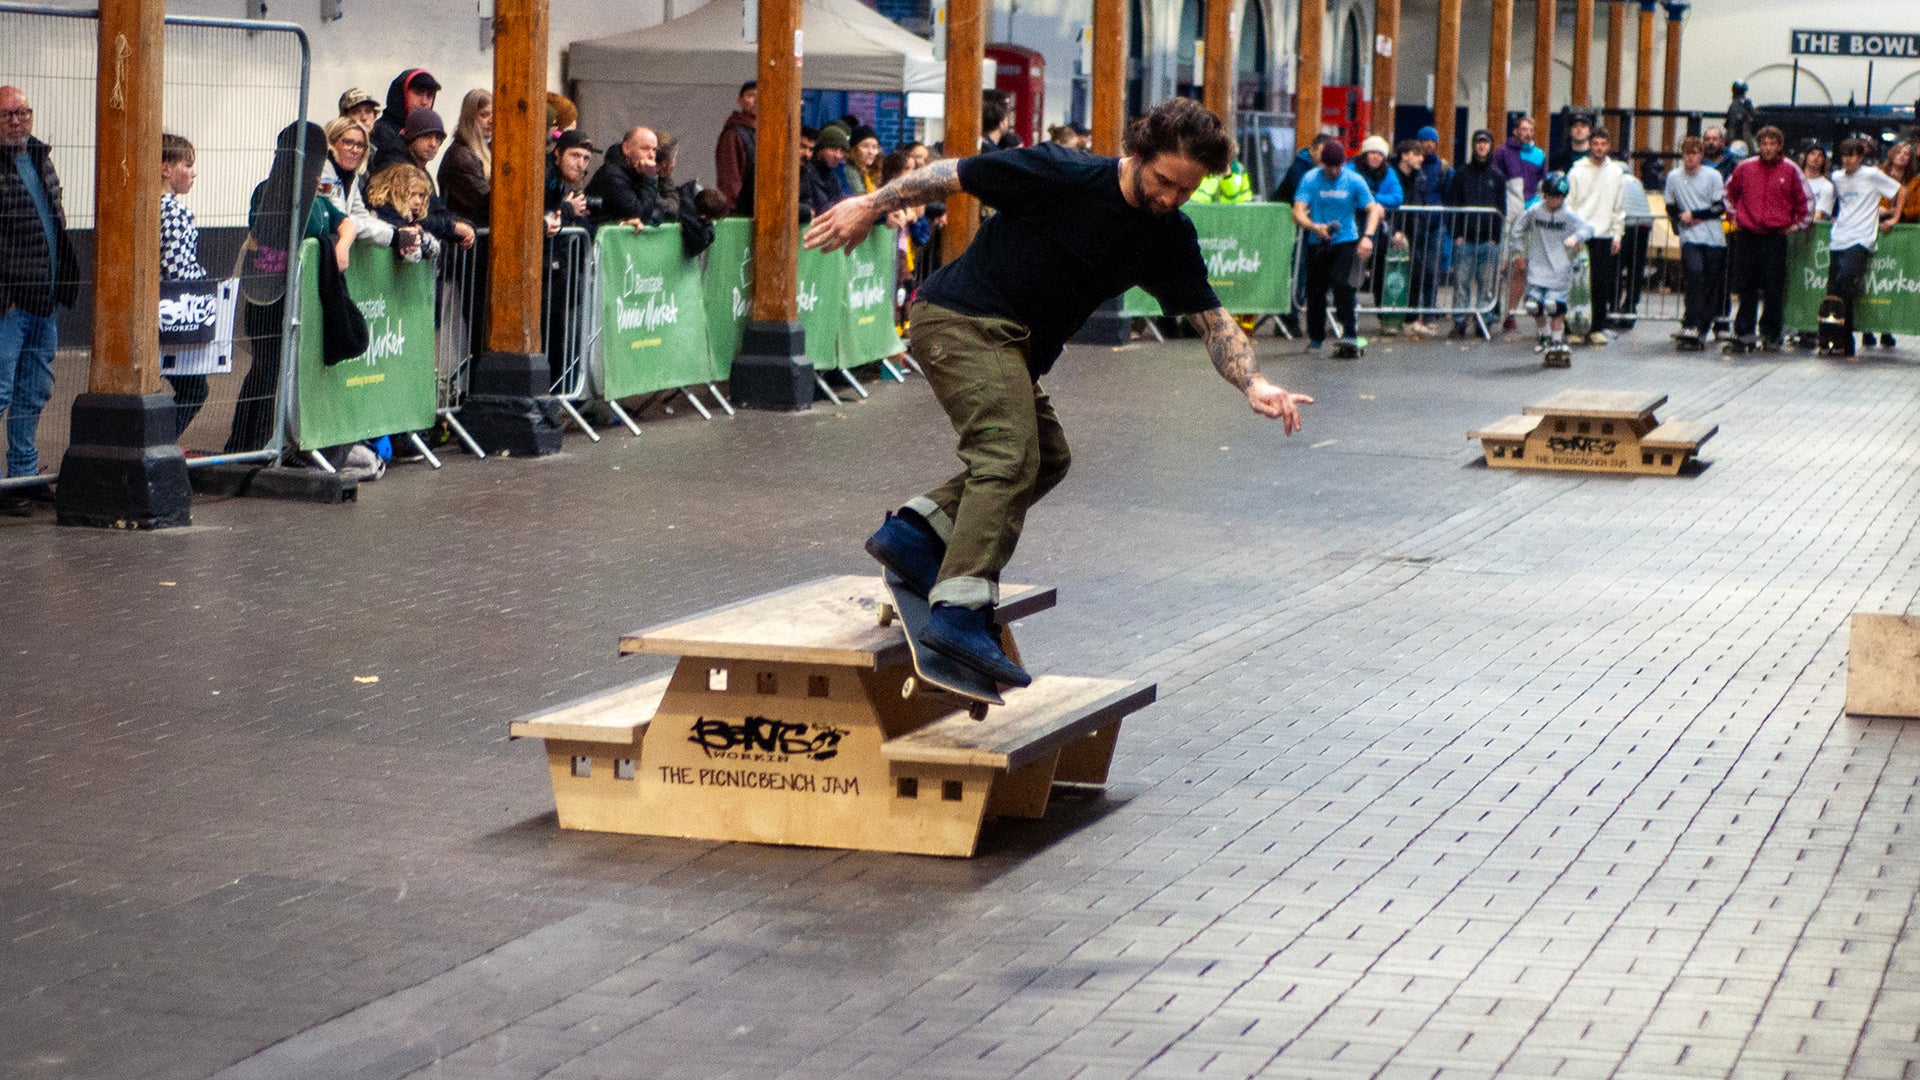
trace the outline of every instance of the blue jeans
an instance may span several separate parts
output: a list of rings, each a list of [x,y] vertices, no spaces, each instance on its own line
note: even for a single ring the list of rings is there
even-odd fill
[[[1456,240],[1454,249],[1455,307],[1491,314],[1498,301],[1495,290],[1500,261],[1499,243],[1491,241],[1484,242]],[[1455,321],[1464,325],[1468,317],[1464,315],[1455,315]]]
[[[5,470],[8,477],[34,476],[39,469],[36,441],[40,414],[51,395],[53,383],[52,364],[57,346],[57,324],[53,318],[36,316],[18,308],[9,308],[0,318],[0,411],[6,414],[7,457]]]

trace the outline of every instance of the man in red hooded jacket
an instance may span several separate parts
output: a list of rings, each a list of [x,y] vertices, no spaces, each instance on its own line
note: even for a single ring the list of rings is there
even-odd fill
[[[740,89],[736,109],[729,117],[718,139],[715,151],[716,173],[716,189],[727,198],[732,216],[752,217],[754,202],[754,184],[757,147],[757,79],[743,83]]]

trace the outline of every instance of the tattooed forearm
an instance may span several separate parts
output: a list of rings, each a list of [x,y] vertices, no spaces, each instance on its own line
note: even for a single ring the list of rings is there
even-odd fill
[[[957,161],[949,159],[936,162],[924,168],[902,175],[873,193],[873,205],[883,215],[898,210],[942,200],[961,191],[957,173]]]
[[[1237,389],[1244,391],[1260,373],[1253,344],[1223,307],[1190,316],[1205,341],[1212,363],[1223,378]]]

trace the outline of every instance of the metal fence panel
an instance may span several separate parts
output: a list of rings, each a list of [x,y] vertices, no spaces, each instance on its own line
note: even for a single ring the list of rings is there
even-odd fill
[[[304,33],[294,25],[176,17],[166,20],[163,129],[188,139],[194,146],[197,176],[191,191],[179,199],[194,214],[199,230],[199,260],[211,279],[232,278],[247,231],[249,200],[273,164],[276,135],[285,125],[305,115],[309,52]],[[59,343],[53,366],[53,388],[38,421],[37,442],[40,474],[3,482],[9,485],[51,482],[69,441],[72,400],[87,387],[91,345],[97,28],[94,12],[0,3],[0,81],[23,89],[33,109],[33,136],[48,143],[63,187],[63,210],[80,259],[80,291],[74,307],[57,312]],[[287,333],[283,312],[252,311],[243,299],[236,311],[232,373],[207,376],[200,385],[171,379],[162,389],[189,399],[204,388],[206,398],[180,439],[192,463],[205,463],[232,449],[278,453],[281,426],[274,421],[264,443],[232,428],[236,412],[263,410],[271,421],[279,416],[279,379],[264,379],[265,389],[243,403],[241,385],[255,358],[275,356]]]

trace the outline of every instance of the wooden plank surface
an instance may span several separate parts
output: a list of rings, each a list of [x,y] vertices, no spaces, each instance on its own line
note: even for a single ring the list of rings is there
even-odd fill
[[[882,755],[895,762],[1013,768],[1067,744],[1156,700],[1157,685],[1108,679],[1042,675],[1029,687],[1006,691],[1007,705],[990,709],[985,720],[975,721],[962,711],[882,744]]]
[[[1697,421],[1667,421],[1641,438],[1640,445],[1643,449],[1689,451],[1694,450],[1717,432],[1718,425],[1711,422]]]
[[[587,696],[540,714],[514,721],[509,726],[510,738],[533,737],[628,745],[637,744],[642,731],[658,709],[672,676],[668,673],[607,691]]]
[[[1468,434],[1467,439],[1497,439],[1516,440],[1523,439],[1534,430],[1542,420],[1541,416],[1527,415],[1510,415],[1494,422],[1481,429]]]
[[[1853,613],[1850,623],[1844,712],[1859,715],[1920,718],[1920,617],[1891,614]]]
[[[889,597],[878,573],[819,579],[684,620],[622,635],[619,648],[622,654],[641,653],[725,659],[824,664],[873,669],[907,660],[905,634],[898,625],[879,626],[878,613]],[[1003,585],[998,617],[1003,624],[1054,606],[1058,594],[1050,587]]]
[[[1562,391],[1543,401],[1524,407],[1523,412],[1529,415],[1563,415],[1607,419],[1632,419],[1646,416],[1667,401],[1667,395],[1645,391],[1615,390],[1570,389]]]

